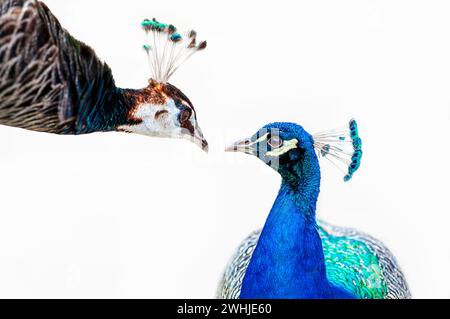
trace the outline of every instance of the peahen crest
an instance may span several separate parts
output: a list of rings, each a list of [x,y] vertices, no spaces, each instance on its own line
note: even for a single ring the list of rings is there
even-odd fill
[[[157,82],[162,83],[166,83],[182,64],[188,60],[191,56],[197,52],[205,49],[207,45],[206,41],[197,42],[197,34],[193,29],[183,34],[178,33],[177,28],[170,24],[161,23],[154,18],[152,20],[146,19],[140,24],[146,33],[147,37],[147,42],[143,47],[147,54],[152,72],[152,78]]]
[[[357,122],[353,119],[352,119],[347,127],[326,131],[313,135],[314,143],[314,147],[318,152],[319,158],[326,158],[341,171],[345,174],[344,181],[346,182],[350,181],[354,173],[359,169],[363,152],[362,151],[362,143],[359,134]]]

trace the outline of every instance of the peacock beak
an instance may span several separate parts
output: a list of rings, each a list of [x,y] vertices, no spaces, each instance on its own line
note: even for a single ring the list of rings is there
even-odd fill
[[[225,148],[225,152],[242,152],[251,155],[256,155],[256,148],[257,142],[252,142],[251,138],[246,138],[241,140],[240,140]]]

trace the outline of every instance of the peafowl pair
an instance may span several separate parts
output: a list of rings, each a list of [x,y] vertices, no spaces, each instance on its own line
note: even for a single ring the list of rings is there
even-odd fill
[[[71,36],[60,24],[44,3],[36,0],[0,0],[0,124],[41,132],[61,134],[82,134],[117,131],[160,137],[188,139],[207,152],[208,144],[198,124],[194,107],[186,95],[167,81],[181,65],[194,54],[206,48],[206,41],[197,43],[197,33],[192,30],[183,35],[172,25],[153,20],[144,20],[141,24],[149,39],[143,47],[147,54],[152,71],[148,86],[142,89],[124,89],[116,87],[110,68],[98,58],[90,47]],[[371,237],[354,230],[335,227],[316,220],[316,205],[320,188],[320,175],[319,158],[324,158],[344,169],[346,182],[350,180],[359,167],[362,155],[361,143],[356,122],[352,120],[347,128],[310,135],[299,125],[292,123],[275,123],[265,126],[252,137],[234,144],[226,151],[241,152],[256,156],[279,173],[282,178],[281,188],[263,230],[254,233],[243,242],[226,270],[218,292],[218,298],[343,298],[409,298],[410,294],[404,277],[394,257],[383,244]]]

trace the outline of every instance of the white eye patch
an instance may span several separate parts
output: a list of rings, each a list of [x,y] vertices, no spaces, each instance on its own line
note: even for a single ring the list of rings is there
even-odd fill
[[[284,154],[293,149],[297,148],[298,142],[298,140],[296,139],[291,139],[293,140],[284,141],[284,142],[281,147],[274,149],[273,150],[266,153],[265,155],[269,157],[278,157]]]
[[[145,135],[171,137],[179,134],[179,124],[177,118],[179,111],[172,99],[168,99],[164,105],[147,103],[139,105],[131,116],[142,121],[141,123],[134,125],[124,125],[117,128],[120,130]]]

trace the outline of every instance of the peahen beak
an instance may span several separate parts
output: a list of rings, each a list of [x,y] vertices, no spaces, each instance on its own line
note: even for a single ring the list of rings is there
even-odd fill
[[[188,139],[207,153],[209,152],[209,146],[207,141],[203,135],[203,134],[199,126],[197,124],[196,127],[193,133],[189,134],[186,135],[187,140]]]
[[[209,147],[208,143],[204,138],[201,142],[201,147],[204,152],[208,153],[209,151]]]
[[[201,148],[204,152],[208,153],[209,151],[209,146],[207,141],[202,135],[201,137],[195,136],[193,139],[194,144],[195,144]]]

